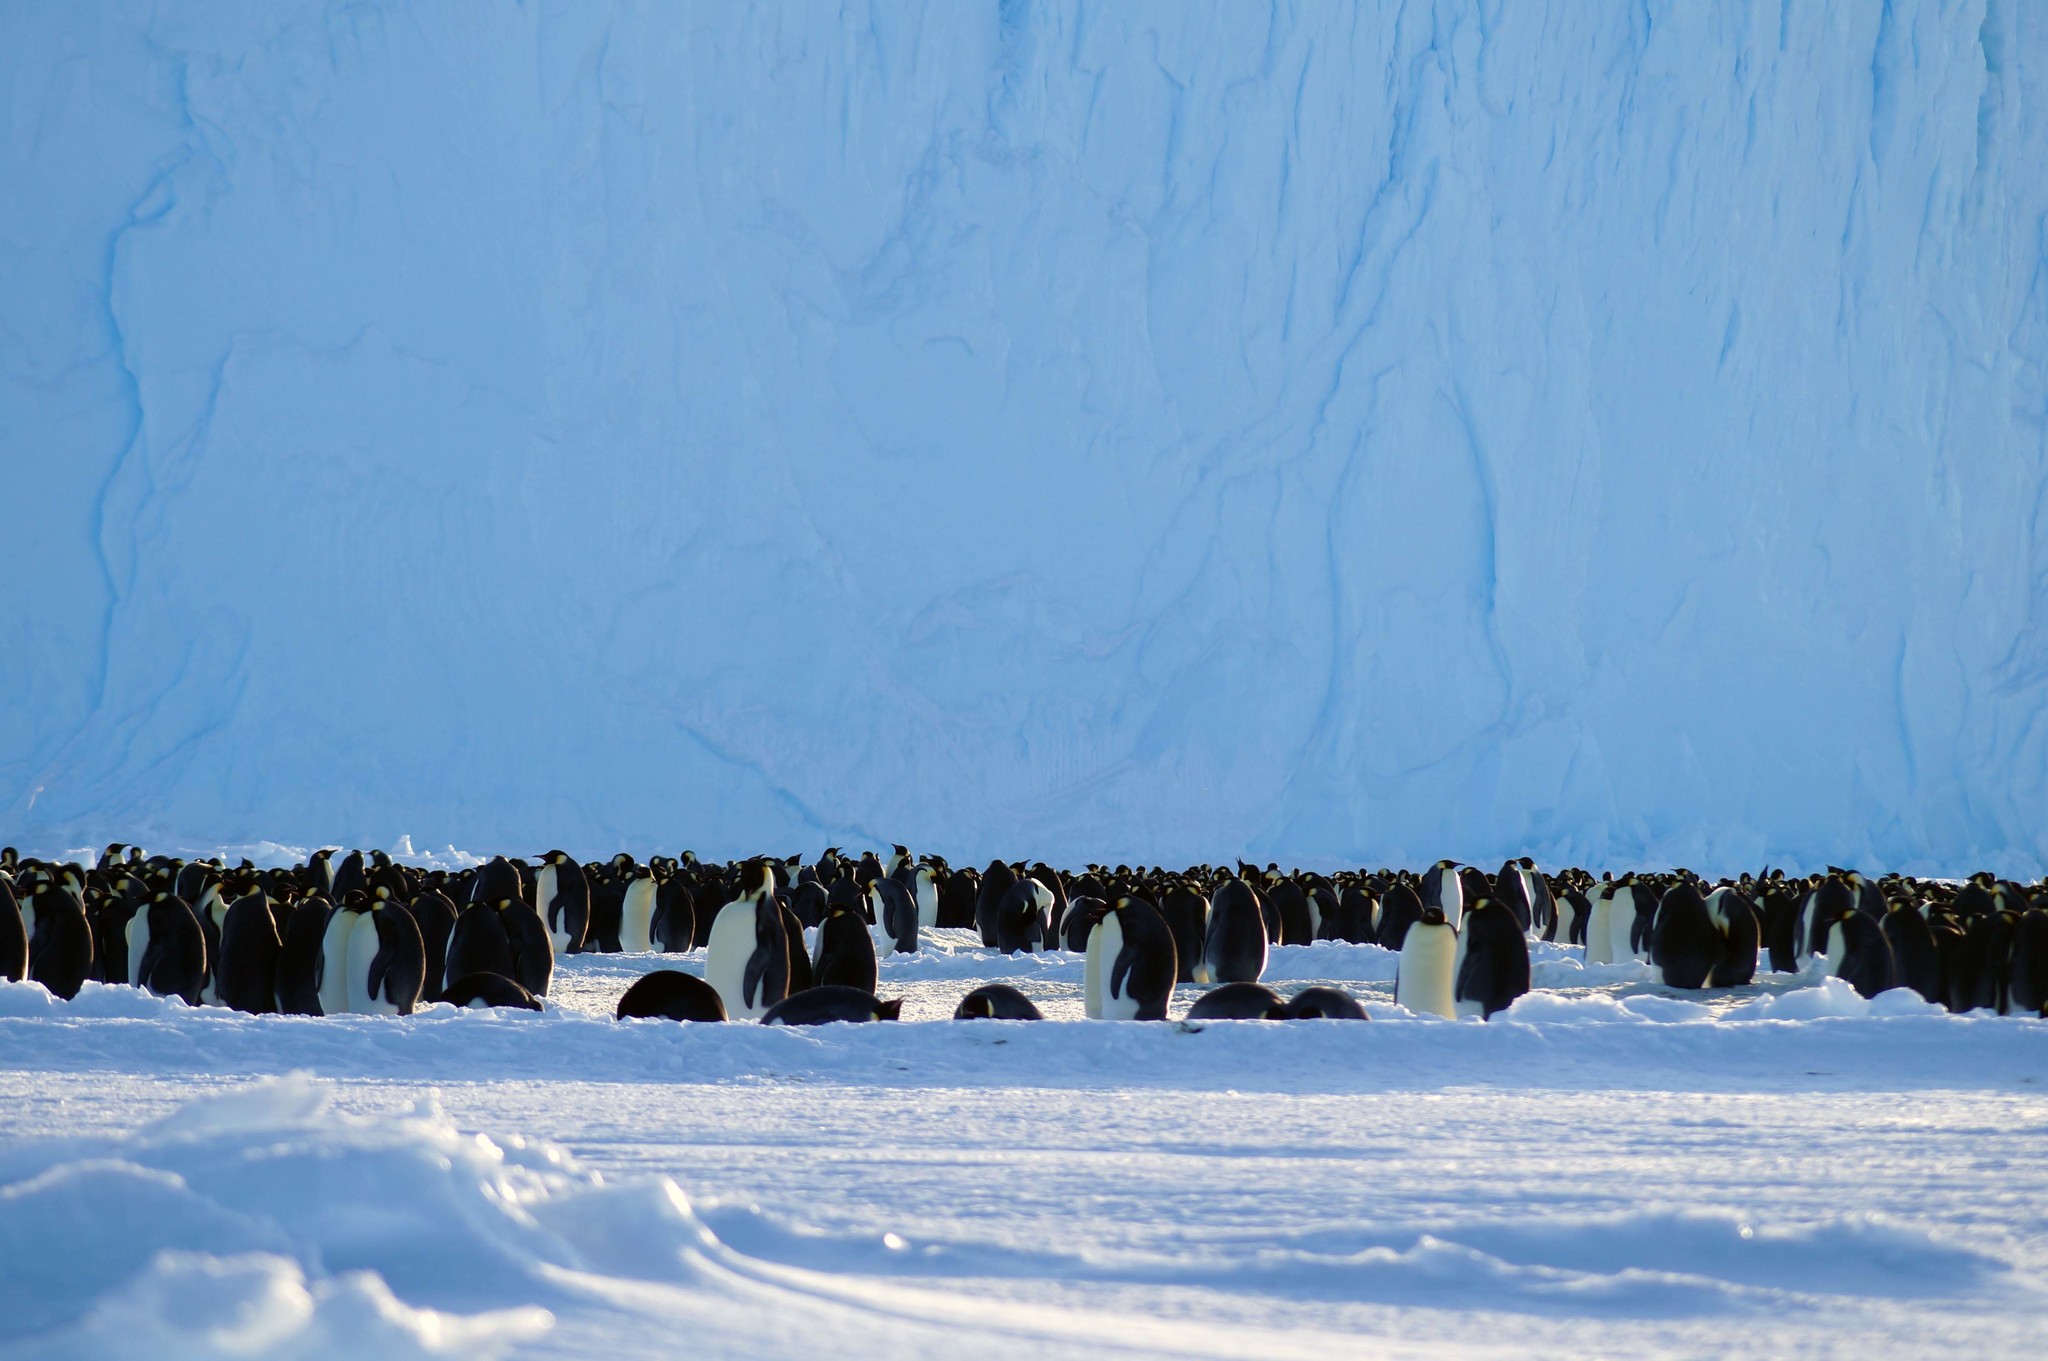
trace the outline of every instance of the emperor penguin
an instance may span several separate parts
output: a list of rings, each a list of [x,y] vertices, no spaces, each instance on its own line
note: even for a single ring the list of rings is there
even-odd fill
[[[128,931],[130,982],[160,996],[176,996],[196,1007],[207,980],[206,936],[188,903],[168,892],[158,892],[145,910],[138,911],[130,920]]]
[[[1278,1019],[1329,1019],[1368,1020],[1368,1016],[1362,1006],[1348,993],[1337,987],[1317,985],[1302,989],[1286,1002]]]
[[[2018,915],[2009,944],[2006,987],[2007,1009],[2009,1013],[2048,1018],[2048,910],[2032,907]]]
[[[975,923],[981,934],[983,946],[992,949],[998,946],[997,926],[1000,906],[1017,880],[1016,874],[1006,862],[994,860],[982,875],[977,893],[975,908]]]
[[[1449,922],[1441,904],[1424,903],[1419,920],[1408,928],[1401,948],[1397,972],[1395,1002],[1411,1011],[1454,1019],[1457,1015],[1455,984],[1458,959],[1458,931]]]
[[[666,880],[661,882],[656,893],[656,913],[651,926],[651,935],[663,952],[688,952],[697,942],[695,895],[682,872],[671,872]]]
[[[1654,917],[1650,947],[1651,961],[1665,987],[1694,990],[1706,987],[1721,955],[1721,936],[1696,885],[1690,879],[1680,879],[1662,895]]]
[[[1402,881],[1391,884],[1382,895],[1374,926],[1375,940],[1381,947],[1399,953],[1404,947],[1407,933],[1422,917],[1424,908],[1419,896],[1409,883]]]
[[[497,900],[496,906],[512,953],[513,971],[510,976],[537,997],[545,997],[550,989],[555,961],[552,939],[538,911],[521,896]]]
[[[1043,1020],[1043,1015],[1033,1002],[1019,990],[1007,984],[991,983],[975,989],[965,996],[957,1006],[954,1015],[955,1020],[980,1018],[1014,1020]]]
[[[276,995],[278,1012],[282,1014],[318,1016],[322,1014],[318,994],[320,953],[331,905],[325,897],[315,891],[297,900],[284,914],[280,932],[281,944],[277,967]]]
[[[625,887],[620,907],[618,941],[625,952],[644,953],[656,949],[653,931],[658,889],[652,868],[633,864],[625,870]]]
[[[550,850],[541,857],[542,864],[535,872],[534,904],[547,928],[554,955],[575,954],[584,948],[590,923],[591,897],[588,880],[580,865],[560,850]]]
[[[875,882],[873,890],[881,905],[878,914],[884,937],[889,941],[893,953],[915,953],[919,950],[920,911],[911,891],[900,878],[886,877]]]
[[[1488,1018],[1530,991],[1531,971],[1526,935],[1516,914],[1504,904],[1482,896],[1468,903],[1461,929],[1457,932],[1453,969],[1453,1000],[1457,1015]]]
[[[1091,929],[1084,964],[1084,1011],[1091,1018],[1119,1020],[1164,1020],[1178,971],[1172,933],[1153,905],[1145,899],[1127,896],[1119,899]]]
[[[321,937],[315,972],[319,1014],[326,1016],[342,1015],[349,1011],[349,971],[350,949],[356,927],[368,908],[368,895],[353,890],[329,914]]]
[[[1830,976],[1842,978],[1863,997],[1873,997],[1895,985],[1895,969],[1889,945],[1879,923],[1861,912],[1850,907],[1828,926],[1825,941],[1826,970]]]
[[[996,947],[1005,954],[1032,953],[1041,947],[1049,927],[1054,898],[1050,890],[1036,879],[1028,875],[1017,879],[998,906],[996,921]]]
[[[860,914],[844,906],[832,907],[818,929],[817,947],[812,969],[815,986],[844,985],[873,994],[878,978],[878,966],[875,945],[868,926]],[[875,883],[885,883],[887,879],[877,879]]]
[[[441,999],[456,1007],[465,1009],[508,1008],[539,1012],[544,1010],[542,1002],[517,981],[507,976],[489,972],[477,972],[449,981]]]
[[[657,969],[642,976],[622,995],[616,1009],[616,1019],[662,1018],[683,1022],[724,1022],[728,1017],[717,990],[701,978],[675,970]]]
[[[1719,956],[1707,985],[1718,988],[1745,986],[1753,981],[1761,950],[1761,925],[1754,904],[1745,892],[1724,885],[1707,896],[1705,906],[1719,936]]]
[[[449,977],[446,966],[447,950],[458,915],[455,905],[447,896],[430,886],[417,893],[405,905],[420,932],[425,951],[426,971],[422,991],[422,1002],[438,1001]]]
[[[1218,886],[1209,901],[1203,950],[1192,980],[1201,983],[1255,982],[1261,977],[1268,962],[1268,938],[1262,908],[1252,888],[1240,878],[1231,877]]]
[[[277,977],[283,942],[267,897],[261,888],[253,888],[228,907],[221,929],[221,954],[214,971],[217,999],[230,1008],[253,1014],[270,1014],[277,1010]]]
[[[38,888],[19,904],[29,942],[29,977],[63,1000],[74,999],[93,970],[95,955],[90,923],[80,899],[50,879],[43,879]]]
[[[721,908],[712,925],[706,951],[705,976],[719,994],[730,1018],[758,1019],[787,994],[789,975],[789,949],[782,911],[774,895],[773,880],[766,862],[755,860],[742,867],[738,896]]]
[[[791,994],[768,1009],[760,1019],[763,1025],[782,1026],[813,1025],[846,1022],[894,1021],[900,1019],[902,999],[881,1000],[872,993],[852,986],[824,984]]]
[[[1423,908],[1434,906],[1439,908],[1446,924],[1454,931],[1460,929],[1465,898],[1463,879],[1456,861],[1445,859],[1437,862],[1423,875],[1420,897]]]
[[[1928,1001],[1939,1004],[1944,1001],[1940,959],[1933,931],[1917,905],[1909,901],[1892,901],[1881,923],[1881,928],[1892,951],[1898,985],[1911,989]]]
[[[1159,909],[1175,938],[1179,982],[1194,982],[1204,955],[1208,904],[1204,896],[1183,878],[1172,883],[1161,898]]]
[[[0,874],[0,980],[20,982],[28,977],[29,935],[9,878]]]
[[[1184,1019],[1189,1021],[1208,1020],[1270,1020],[1282,1018],[1286,1003],[1270,988],[1257,982],[1234,982],[1220,985],[1205,992],[1189,1007]]]
[[[349,939],[346,979],[348,1011],[363,1014],[409,1015],[419,1002],[425,978],[425,953],[422,937],[411,914],[390,899],[388,888],[379,886],[364,912],[359,913]]]
[[[458,979],[474,974],[485,973],[511,978],[514,973],[511,945],[502,914],[496,904],[474,902],[461,909],[449,934],[442,963],[442,975],[436,992],[443,992]]]
[[[939,899],[937,878],[929,865],[920,864],[914,870],[911,887],[916,907],[918,924],[920,931],[933,929],[938,925]]]

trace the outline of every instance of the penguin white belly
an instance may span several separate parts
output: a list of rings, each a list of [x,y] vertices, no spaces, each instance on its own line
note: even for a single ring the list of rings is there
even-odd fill
[[[1841,967],[1846,957],[1847,949],[1846,931],[1839,922],[1829,927],[1826,939],[1825,971],[1829,977],[1839,977]]]
[[[1453,876],[1446,874],[1442,896],[1442,908],[1446,923],[1454,932],[1462,928],[1463,901],[1462,882]]]
[[[322,940],[317,993],[322,1015],[340,1015],[349,1011],[348,965],[350,940],[355,926],[362,914],[345,910],[335,910],[330,915]]]
[[[1610,917],[1611,939],[1609,947],[1609,957],[1614,963],[1629,962],[1637,958],[1632,939],[1633,929],[1637,911],[1633,889],[1623,889],[1613,896]]]
[[[1105,975],[1108,971],[1108,963],[1122,947],[1121,925],[1116,923],[1115,914],[1111,912],[1091,927],[1085,949],[1083,988],[1084,1013],[1088,1018],[1100,1019],[1104,1017],[1105,991]]]
[[[535,899],[536,909],[549,933],[554,952],[558,957],[568,951],[570,943],[567,933],[557,925],[557,919],[549,912],[557,891],[558,873],[556,867],[550,864],[542,867],[535,875]]]
[[[646,952],[653,949],[651,925],[656,903],[655,885],[651,877],[632,881],[625,895],[621,910],[620,943],[622,950],[629,952]]]
[[[1810,945],[1813,920],[1812,915],[1818,899],[1818,891],[1810,891],[1802,899],[1795,915],[1794,932],[1794,954],[1795,966],[1802,969],[1815,954]]]
[[[1139,1009],[1136,1000],[1119,994],[1112,986],[1115,961],[1125,948],[1120,920],[1115,912],[1111,912],[1091,931],[1087,961],[1084,967],[1084,985],[1086,970],[1094,970],[1097,1009],[1093,1014],[1105,1020],[1135,1020]],[[1124,983],[1130,982],[1128,974]]]
[[[125,981],[131,985],[142,986],[141,972],[143,957],[149,944],[148,904],[139,905],[127,924],[124,932],[127,944],[127,976]]]
[[[1412,1012],[1434,1014],[1454,1019],[1457,1013],[1453,993],[1459,936],[1446,924],[1419,922],[1410,927],[1399,958],[1396,990],[1398,1003]]]
[[[766,1007],[749,1007],[743,997],[746,968],[756,949],[756,909],[752,899],[741,899],[723,907],[714,921],[706,946],[705,979],[718,993],[730,1017],[737,1019],[756,1019],[765,1013]]]
[[[1611,951],[1613,906],[1611,898],[1602,894],[1592,899],[1585,934],[1585,963],[1590,964],[1606,964],[1615,962]]]
[[[354,1013],[396,1015],[399,1007],[388,1000],[388,983],[379,988],[379,994],[372,994],[370,987],[370,971],[381,945],[373,913],[361,913],[349,936],[346,973],[348,992],[348,1010]]]
[[[935,883],[928,875],[921,873],[915,879],[915,898],[920,932],[935,928],[938,909],[938,903]]]

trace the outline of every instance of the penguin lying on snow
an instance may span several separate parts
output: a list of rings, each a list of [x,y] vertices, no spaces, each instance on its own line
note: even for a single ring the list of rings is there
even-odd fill
[[[1270,988],[1256,982],[1239,981],[1223,984],[1206,992],[1191,1005],[1184,1018],[1188,1020],[1218,1020],[1275,1019],[1285,1006],[1283,999]]]
[[[967,994],[955,1009],[954,1019],[984,1018],[1014,1020],[1043,1020],[1042,1013],[1028,997],[1010,985],[996,983],[984,985]]]
[[[701,978],[675,970],[655,970],[641,977],[622,995],[616,1009],[617,1019],[644,1018],[664,1018],[680,1022],[722,1022],[727,1020],[727,1014],[717,990]]]
[[[837,985],[820,985],[793,994],[770,1007],[761,1018],[761,1024],[788,1026],[825,1024],[839,1022],[895,1021],[900,1018],[902,999],[881,1000],[871,993],[855,988]]]
[[[493,1008],[513,1008],[538,1012],[544,1010],[541,1001],[514,979],[494,972],[474,972],[451,981],[443,993],[443,1000],[456,1007],[470,1009]]]

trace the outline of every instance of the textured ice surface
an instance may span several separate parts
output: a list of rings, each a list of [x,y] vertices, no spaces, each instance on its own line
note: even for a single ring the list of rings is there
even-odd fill
[[[0,15],[0,658],[0,819],[31,845],[133,837],[645,850],[898,840],[960,856],[1488,860],[1525,849],[1555,859],[2036,869],[2048,858],[2048,100],[2048,9],[2014,0],[1416,3],[539,4],[49,3]]]

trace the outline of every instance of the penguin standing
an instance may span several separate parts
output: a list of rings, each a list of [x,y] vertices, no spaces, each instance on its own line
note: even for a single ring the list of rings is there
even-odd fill
[[[358,920],[368,909],[368,898],[359,891],[352,891],[328,914],[320,941],[315,973],[319,1015],[338,1016],[349,1011],[349,949]]]
[[[316,892],[299,900],[286,916],[280,933],[281,945],[277,968],[277,1011],[282,1014],[318,1016],[322,1014],[319,996],[321,946],[332,905]]]
[[[642,953],[654,950],[656,946],[653,931],[654,919],[657,908],[658,888],[651,867],[635,865],[624,870],[625,876],[619,904],[616,937],[619,948],[625,952]]]
[[[1357,884],[1347,884],[1342,890],[1338,900],[1338,911],[1330,931],[1329,939],[1358,944],[1374,944],[1377,940],[1374,923],[1377,907],[1371,894]]]
[[[975,909],[975,924],[979,930],[984,948],[998,948],[998,925],[1001,905],[1018,879],[1008,863],[996,859],[982,875],[977,895]]]
[[[1089,1017],[1118,1020],[1164,1020],[1178,971],[1172,933],[1153,905],[1144,899],[1127,896],[1119,899],[1091,930],[1084,963],[1084,1010]]]
[[[1827,974],[1844,979],[1863,997],[1872,998],[1895,985],[1895,967],[1889,945],[1879,923],[1860,911],[1850,907],[1828,926],[1825,947]]]
[[[500,899],[496,905],[512,955],[512,978],[536,997],[545,997],[551,986],[555,955],[552,938],[539,912],[521,897]]]
[[[1420,894],[1421,906],[1426,909],[1433,906],[1439,908],[1444,921],[1454,932],[1460,928],[1465,899],[1463,880],[1456,862],[1446,859],[1437,862],[1423,875]]]
[[[728,1015],[736,1019],[757,1019],[788,994],[790,948],[781,910],[774,896],[773,883],[765,862],[751,861],[742,869],[738,896],[721,908],[710,929],[704,975],[720,995]]]
[[[460,911],[450,932],[444,953],[440,993],[458,979],[474,974],[489,973],[511,978],[514,973],[512,949],[502,914],[495,904],[473,902]]]
[[[1707,909],[1705,901],[1692,881],[1682,879],[1663,894],[1654,918],[1650,946],[1651,961],[1666,987],[1691,990],[1705,987],[1721,957],[1721,935]]]
[[[1422,918],[1424,907],[1413,887],[1405,882],[1395,882],[1382,894],[1374,932],[1376,941],[1381,947],[1399,953],[1404,947],[1407,934]]]
[[[20,905],[29,944],[29,977],[58,997],[69,1001],[76,996],[91,973],[95,958],[91,927],[80,899],[48,879]]]
[[[1591,907],[1586,895],[1576,887],[1566,887],[1562,892],[1555,895],[1553,901],[1553,913],[1542,937],[1546,941],[1585,947],[1588,937],[1588,924]]]
[[[1594,886],[1588,897],[1588,909],[1584,945],[1584,960],[1587,965],[1616,963],[1613,950],[1615,906],[1612,899],[1617,886],[1610,880],[1604,880]]]
[[[920,931],[936,928],[939,920],[939,901],[938,880],[928,865],[918,865],[915,869],[909,886],[916,906],[918,924]]]
[[[534,905],[546,926],[554,955],[575,954],[584,948],[590,926],[591,894],[588,880],[581,866],[560,850],[551,850],[541,857],[543,863],[535,872]]]
[[[510,898],[520,898],[523,892],[521,879],[517,868],[504,856],[497,856],[476,870],[471,881],[470,902],[494,903]]]
[[[1891,903],[1880,925],[1892,953],[1898,985],[1913,990],[1929,1002],[1940,1004],[1943,1000],[1940,957],[1932,930],[1918,908],[1909,902]]]
[[[227,910],[221,929],[221,955],[214,970],[218,1000],[230,1008],[257,1015],[276,1012],[278,968],[283,944],[267,897],[259,887],[238,898]]]
[[[812,970],[813,986],[842,985],[873,994],[878,978],[878,965],[874,942],[867,925],[858,913],[844,907],[832,908],[818,929],[817,948]],[[889,882],[884,878],[878,878],[875,883]]]
[[[1753,981],[1760,951],[1761,926],[1753,903],[1745,893],[1725,886],[1708,895],[1705,905],[1720,938],[1720,956],[1708,981],[1708,986],[1719,988],[1746,986]]]
[[[1207,900],[1184,879],[1173,883],[1161,898],[1159,910],[1175,938],[1179,982],[1193,982],[1202,963],[1205,947]]]
[[[157,995],[179,997],[189,1005],[197,1006],[208,976],[204,933],[189,904],[168,892],[159,892],[145,910],[138,911],[131,920],[128,939],[131,971],[130,982]]]
[[[1031,876],[1023,876],[1015,881],[998,906],[996,917],[996,947],[1006,954],[1031,953],[1037,950],[1046,937],[1054,897],[1047,887]]]
[[[1266,896],[1278,915],[1280,924],[1279,943],[1287,945],[1306,945],[1312,943],[1317,935],[1316,924],[1312,916],[1308,897],[1296,881],[1282,877],[1270,886]]]
[[[1072,899],[1063,926],[1065,937],[1060,943],[1068,952],[1085,953],[1089,935],[1108,909],[1108,904],[1099,898],[1083,895]]]
[[[454,903],[444,894],[433,888],[427,888],[413,896],[405,905],[420,933],[425,954],[425,974],[421,997],[422,1002],[438,1001],[449,977],[446,965],[448,947],[458,916]]]
[[[0,874],[0,980],[20,982],[29,976],[29,935],[20,907],[8,878]]]
[[[681,872],[673,872],[659,886],[656,893],[656,911],[650,927],[650,935],[663,952],[685,952],[695,947],[697,935],[695,894]]]
[[[1526,935],[1518,917],[1508,906],[1489,898],[1478,898],[1467,905],[1462,928],[1457,932],[1453,960],[1453,1003],[1457,1015],[1488,1018],[1530,991],[1531,971]]]
[[[385,897],[372,898],[366,911],[358,913],[347,947],[347,1010],[361,1014],[410,1015],[420,999],[425,977],[425,953],[422,938],[411,914]],[[378,888],[378,895],[388,894],[388,888]]]
[[[1252,888],[1241,879],[1231,877],[1218,886],[1210,900],[1202,956],[1193,980],[1202,983],[1255,982],[1261,977],[1268,962],[1268,938],[1262,909]]]
[[[2019,915],[2012,932],[2007,961],[2007,1008],[2010,1013],[2048,1017],[2048,910],[2033,906]]]
[[[899,878],[886,877],[875,882],[873,890],[881,903],[879,915],[884,935],[891,943],[892,952],[909,954],[918,952],[921,915],[919,906],[911,891]]]
[[[1400,953],[1396,979],[1395,1002],[1413,1012],[1432,1014],[1455,1020],[1457,1013],[1455,987],[1458,958],[1458,932],[1448,921],[1441,905],[1424,903],[1419,920],[1407,929]]]

